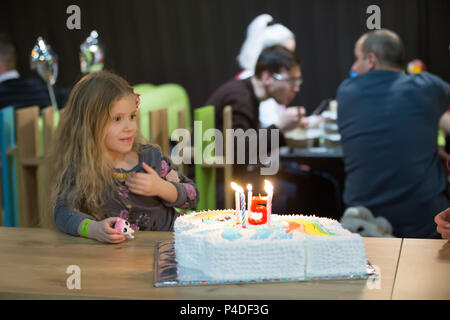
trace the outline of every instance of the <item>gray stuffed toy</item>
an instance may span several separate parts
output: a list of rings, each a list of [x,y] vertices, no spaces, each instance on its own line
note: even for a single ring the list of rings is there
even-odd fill
[[[375,218],[369,209],[365,207],[361,206],[347,208],[342,217],[340,221],[341,225],[345,228],[352,232],[358,233],[362,236],[367,237],[393,237],[392,232],[393,229],[391,225],[388,220],[383,217],[377,217]]]

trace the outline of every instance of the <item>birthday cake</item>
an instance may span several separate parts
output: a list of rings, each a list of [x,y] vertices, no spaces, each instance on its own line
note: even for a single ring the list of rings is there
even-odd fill
[[[366,274],[367,261],[362,237],[345,229],[335,220],[313,216],[297,215],[270,215],[270,220],[261,221],[261,213],[250,213],[243,224],[237,210],[217,210],[200,212],[182,216],[175,221],[174,232],[174,243],[179,281],[211,281],[274,279],[299,279],[304,280],[318,278],[340,278],[362,277]]]

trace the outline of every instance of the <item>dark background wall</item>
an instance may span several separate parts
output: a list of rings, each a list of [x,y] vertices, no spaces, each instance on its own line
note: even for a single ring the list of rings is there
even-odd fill
[[[295,33],[297,40],[297,53],[301,56],[304,82],[300,93],[292,104],[305,105],[310,112],[324,98],[334,97],[338,85],[346,77],[353,62],[353,46],[358,37],[366,31],[366,8],[373,3],[381,8],[381,27],[397,31],[404,41],[408,61],[417,58],[422,59],[430,71],[450,81],[449,45],[450,41],[450,0],[392,0],[378,1],[350,0],[346,1],[318,0],[311,1],[289,0],[131,0],[127,1],[111,0],[46,0],[36,1],[14,0],[1,0],[0,5],[0,31],[10,34],[18,49],[18,69],[23,76],[35,75],[29,70],[29,54],[38,36],[43,36],[59,56],[59,74],[57,85],[71,87],[81,76],[79,64],[79,46],[94,28],[98,31],[105,49],[106,68],[122,75],[133,85],[142,82],[157,84],[172,82],[180,84],[187,90],[193,107],[201,106],[215,88],[235,75],[239,70],[236,59],[245,36],[246,27],[255,16],[262,13],[269,13]],[[81,9],[81,30],[68,30],[66,26],[68,15],[65,8],[76,3]]]

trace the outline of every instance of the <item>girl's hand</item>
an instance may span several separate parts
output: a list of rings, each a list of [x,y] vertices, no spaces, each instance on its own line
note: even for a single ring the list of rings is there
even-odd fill
[[[142,166],[147,173],[137,173],[132,176],[128,177],[125,182],[130,191],[136,194],[144,196],[157,196],[166,201],[171,202],[176,202],[178,195],[177,189],[169,182],[161,178],[155,170],[143,162]]]
[[[160,177],[156,171],[145,163],[142,161],[142,166],[147,173],[136,173],[126,179],[125,183],[129,190],[134,193],[139,195],[148,196],[160,196],[160,190],[161,190],[160,186],[164,180]]]
[[[117,244],[126,240],[125,236],[120,233],[113,228],[114,225],[119,218],[120,217],[112,217],[99,221],[91,221],[88,226],[87,230],[87,234],[88,238],[94,239],[104,243],[108,243]]]

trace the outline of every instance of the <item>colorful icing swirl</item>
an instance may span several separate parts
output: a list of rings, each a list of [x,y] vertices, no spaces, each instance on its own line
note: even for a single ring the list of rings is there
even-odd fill
[[[196,214],[195,217],[201,219],[204,224],[222,224],[228,226],[233,226],[237,224],[236,216],[233,211],[228,213],[220,212],[206,212],[204,213]]]
[[[272,222],[272,226],[262,225],[248,225],[246,231],[236,226],[237,222],[234,211],[209,211],[207,212],[202,212],[192,215],[192,218],[197,219],[201,219],[202,223],[206,225],[219,227],[219,229],[215,228],[211,228],[217,231],[223,228],[221,234],[224,239],[231,241],[237,240],[252,230],[253,235],[249,239],[251,240],[274,239],[291,239],[294,233],[299,233],[314,236],[334,236],[334,234],[326,229],[323,225],[316,221],[312,221],[307,219],[282,219]],[[204,234],[204,232],[199,231],[198,234]]]

